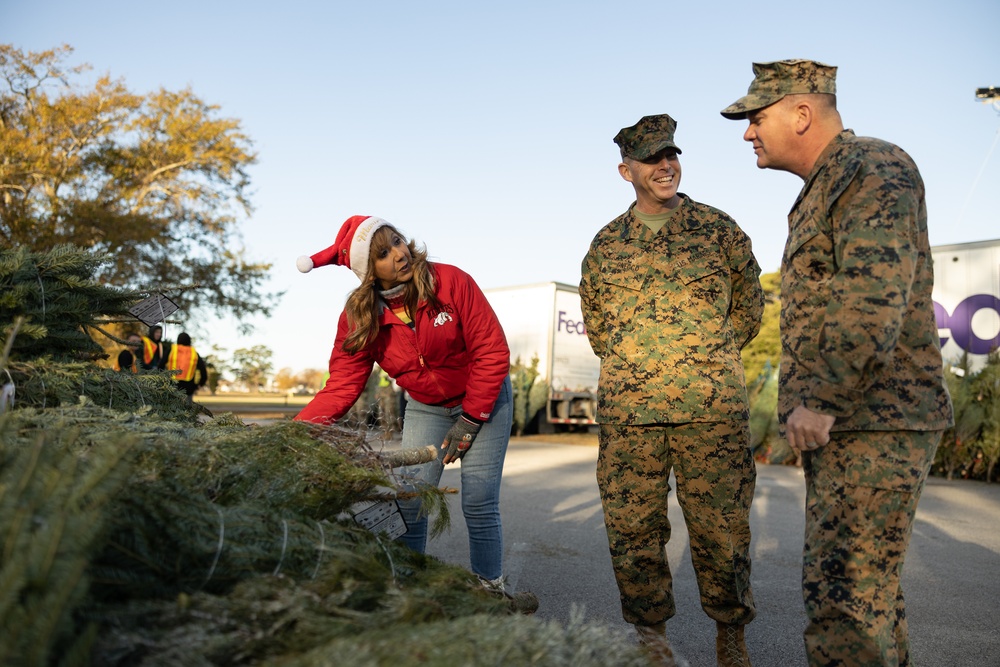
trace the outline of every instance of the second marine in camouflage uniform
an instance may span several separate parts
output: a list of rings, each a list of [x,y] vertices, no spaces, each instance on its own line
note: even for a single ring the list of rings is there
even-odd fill
[[[835,67],[804,59],[753,64],[755,78],[747,95],[721,112],[727,118],[751,121],[743,139],[754,143],[759,167],[791,171],[805,181],[788,217],[788,235],[782,263],[780,421],[793,447],[802,451],[807,497],[802,583],[808,624],[804,635],[808,661],[813,667],[847,665],[878,667],[910,664],[906,617],[900,578],[917,503],[943,430],[952,424],[951,404],[943,379],[942,362],[931,294],[933,279],[923,181],[913,160],[895,144],[845,131],[835,105]]]
[[[636,187],[637,203],[597,233],[583,262],[580,289],[585,324],[592,347],[601,360],[598,413],[600,448],[597,472],[609,542],[625,620],[641,628],[660,625],[676,613],[665,547],[672,531],[667,517],[668,477],[673,468],[690,538],[692,559],[705,612],[723,626],[738,629],[742,649],[742,626],[754,619],[755,609],[750,582],[749,515],[756,475],[748,438],[748,403],[740,351],[758,332],[764,305],[757,264],[748,237],[727,214],[675,192],[680,178],[673,120],[665,115],[646,117],[615,137],[623,156],[622,175]],[[670,215],[657,231],[640,219],[645,194],[641,176],[623,167],[646,171],[658,183],[672,182],[669,203],[659,202]]]

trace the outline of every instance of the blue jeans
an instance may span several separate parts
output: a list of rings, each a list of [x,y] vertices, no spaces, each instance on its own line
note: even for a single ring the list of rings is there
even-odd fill
[[[482,427],[471,447],[461,460],[461,504],[468,532],[472,572],[485,579],[494,580],[502,576],[503,541],[499,504],[502,470],[512,425],[512,389],[509,376],[503,384],[490,418]],[[438,460],[425,464],[403,468],[404,482],[417,480],[438,487],[442,473],[445,450],[439,449],[446,434],[462,413],[462,406],[449,408],[426,405],[411,399],[406,404],[402,437],[402,448],[421,448],[433,443],[438,449]],[[420,516],[421,502],[417,499],[398,502],[409,530],[398,539],[411,548],[422,553],[426,550],[428,519]]]

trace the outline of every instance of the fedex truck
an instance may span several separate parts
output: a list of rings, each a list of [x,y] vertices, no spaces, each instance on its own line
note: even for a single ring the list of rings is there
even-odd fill
[[[956,363],[964,353],[968,353],[972,371],[984,366],[989,351],[1000,347],[1000,239],[986,241],[936,246],[931,248],[934,265],[934,285],[932,295],[943,355],[947,363]]]
[[[497,315],[506,335],[512,363],[519,359],[527,367],[534,357],[538,357],[539,382],[544,379],[549,385],[548,401],[541,415],[540,429],[557,425],[594,425],[595,421],[600,362],[590,347],[583,321],[580,299],[576,286],[556,282],[488,289],[484,293]]]

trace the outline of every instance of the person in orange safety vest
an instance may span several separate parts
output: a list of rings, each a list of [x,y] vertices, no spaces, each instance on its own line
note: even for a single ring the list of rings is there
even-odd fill
[[[198,388],[205,385],[207,381],[207,366],[204,360],[191,345],[191,338],[185,331],[178,335],[176,343],[170,346],[165,367],[167,371],[174,371],[174,378],[177,382],[178,388],[184,391],[190,400]]]
[[[170,350],[170,344],[162,341],[163,329],[161,325],[153,325],[149,327],[147,336],[141,337],[142,347],[142,356],[136,355],[142,369],[147,370],[164,369]]]
[[[116,361],[113,367],[115,371],[125,371],[134,373],[138,373],[138,365],[143,345],[142,336],[132,333],[127,336],[127,348],[120,351]]]

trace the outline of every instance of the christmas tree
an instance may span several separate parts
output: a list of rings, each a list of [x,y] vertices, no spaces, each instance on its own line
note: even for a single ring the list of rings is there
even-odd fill
[[[510,602],[487,593],[472,573],[411,550],[353,521],[351,510],[360,501],[390,501],[405,489],[397,467],[425,460],[435,452],[407,452],[407,462],[373,450],[366,432],[283,421],[269,426],[247,426],[231,414],[209,418],[190,405],[165,374],[112,372],[93,363],[103,354],[94,339],[109,321],[122,318],[144,294],[96,284],[89,276],[101,259],[79,249],[64,246],[47,253],[0,250],[0,381],[13,398],[0,405],[0,664],[51,665],[383,665],[432,664],[647,665],[630,641],[578,619],[565,626],[520,615]],[[447,496],[438,488],[419,489],[439,531],[448,525]]]

